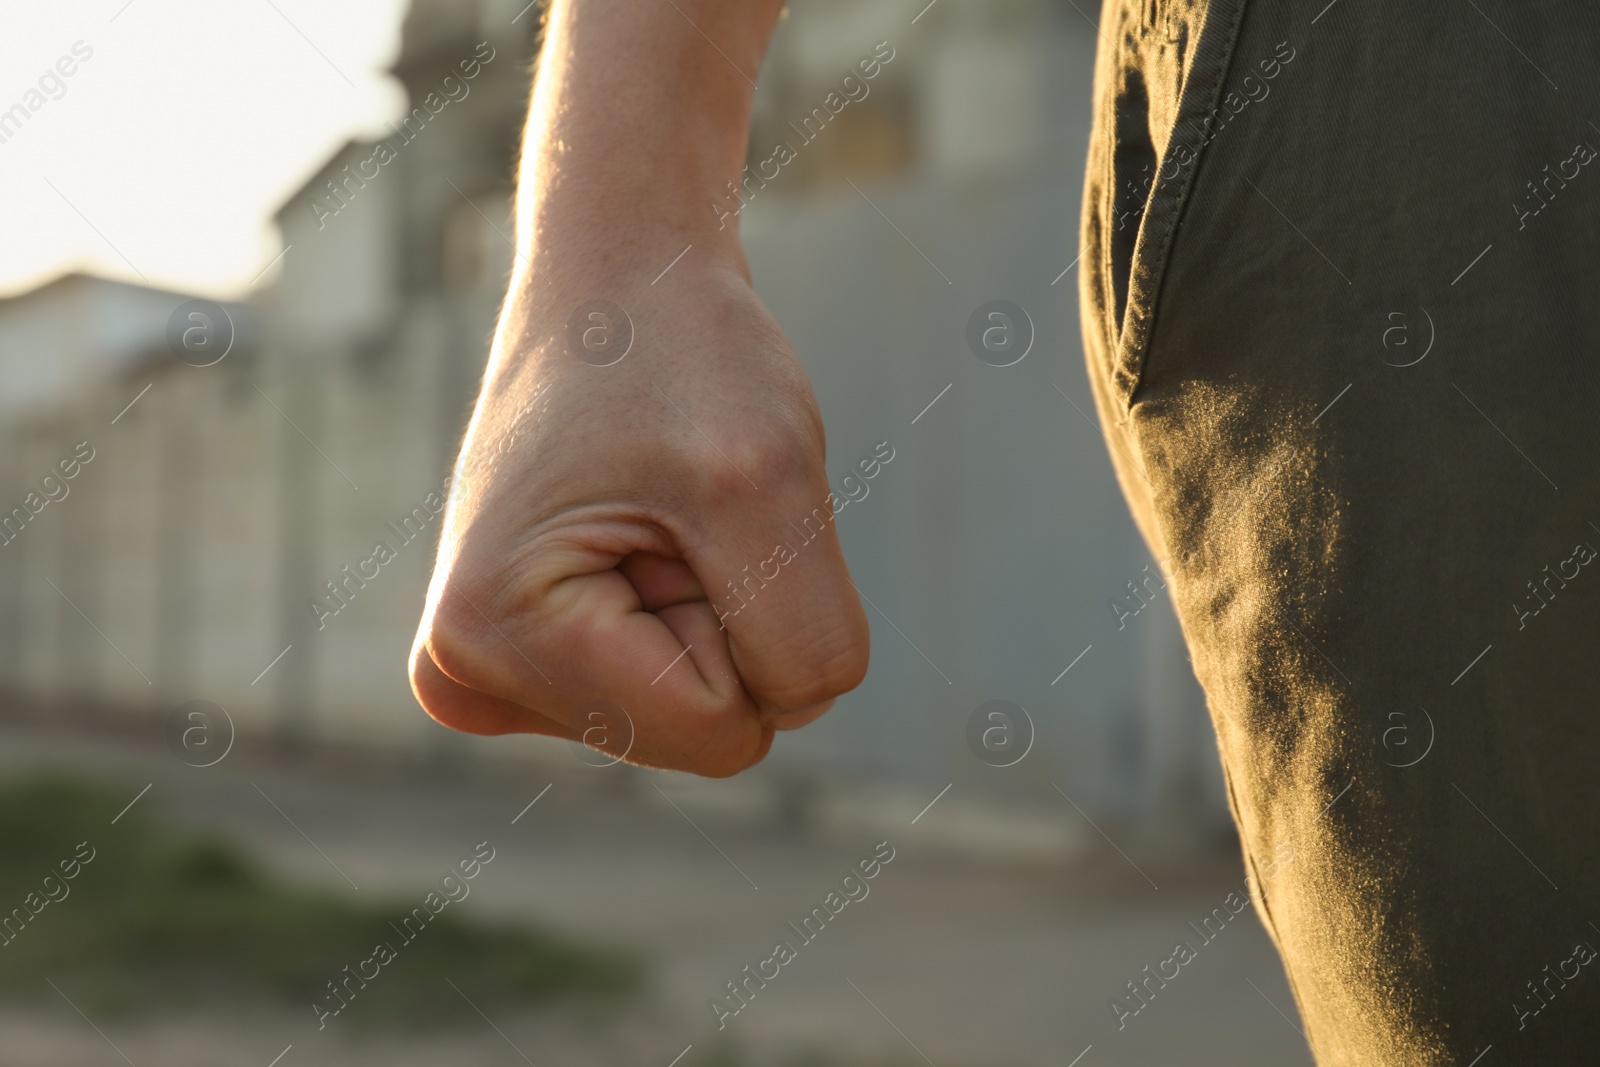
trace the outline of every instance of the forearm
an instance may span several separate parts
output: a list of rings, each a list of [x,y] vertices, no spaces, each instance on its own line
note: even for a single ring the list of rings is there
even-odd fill
[[[753,83],[784,0],[555,0],[549,13],[543,54],[535,83],[520,172],[517,212],[519,264],[513,287],[529,284],[530,266],[581,285],[602,281],[590,272],[661,268],[688,244],[713,261],[742,265],[736,226],[722,222],[713,207],[743,169]]]

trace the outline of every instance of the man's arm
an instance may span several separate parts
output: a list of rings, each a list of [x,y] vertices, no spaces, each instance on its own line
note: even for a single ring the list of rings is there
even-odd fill
[[[411,660],[412,687],[429,714],[446,725],[476,733],[531,732],[580,739],[596,700],[624,708],[635,732],[629,760],[712,775],[732,774],[762,759],[776,729],[802,725],[859,682],[867,669],[868,631],[833,529],[820,416],[804,372],[751,288],[734,219],[715,210],[742,175],[752,87],[782,0],[554,0],[525,136],[517,205],[517,259],[483,386],[458,462],[438,560]],[[629,728],[609,721],[605,733],[607,751],[621,756]],[[624,311],[580,316],[575,311],[602,300]]]

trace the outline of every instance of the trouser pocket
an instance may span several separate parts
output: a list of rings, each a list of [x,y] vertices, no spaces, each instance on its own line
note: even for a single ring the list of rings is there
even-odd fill
[[[1081,277],[1089,328],[1100,333],[1090,346],[1099,350],[1118,402],[1126,410],[1141,380],[1165,267],[1177,227],[1197,179],[1232,59],[1246,0],[1107,0],[1102,12],[1095,92],[1096,104],[1084,206],[1085,256],[1093,258]]]

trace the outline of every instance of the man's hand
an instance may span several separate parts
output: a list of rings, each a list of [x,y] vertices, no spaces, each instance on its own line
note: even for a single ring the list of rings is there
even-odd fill
[[[632,761],[721,777],[763,758],[776,729],[804,725],[862,680],[868,657],[867,625],[834,534],[820,417],[804,373],[750,287],[736,235],[710,206],[742,163],[749,85],[777,11],[771,2],[643,4],[620,0],[555,3],[530,117],[518,209],[518,260],[485,381],[456,469],[440,551],[411,662],[412,687],[431,717],[474,733],[533,732],[586,741]],[[586,314],[594,301],[606,301],[616,310]],[[721,39],[722,57],[701,32]]]

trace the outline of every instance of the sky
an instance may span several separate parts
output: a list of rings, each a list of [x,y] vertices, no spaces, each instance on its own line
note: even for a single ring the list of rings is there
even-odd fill
[[[30,113],[20,126],[0,125],[0,196],[5,222],[0,231],[0,297],[23,292],[72,269],[219,298],[236,298],[273,279],[282,245],[271,215],[346,139],[379,136],[404,107],[404,89],[385,71],[397,55],[405,0],[92,0],[45,3],[8,0],[0,43],[0,124],[16,104]]]

